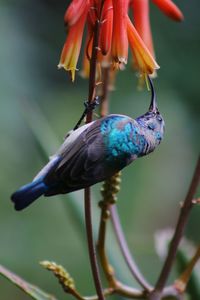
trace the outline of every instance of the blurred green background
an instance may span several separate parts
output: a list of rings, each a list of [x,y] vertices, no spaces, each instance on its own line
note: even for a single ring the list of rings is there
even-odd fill
[[[15,212],[10,201],[10,194],[23,184],[31,180],[44,163],[46,158],[38,140],[43,140],[48,155],[52,154],[63,139],[67,131],[71,129],[82,112],[83,102],[87,97],[87,82],[78,75],[73,85],[64,71],[58,71],[56,67],[65,37],[63,17],[68,1],[38,0],[0,0],[0,58],[1,62],[0,75],[0,157],[1,161],[0,184],[1,191],[0,210],[0,263],[28,280],[55,295],[60,299],[67,299],[54,277],[39,266],[38,262],[44,259],[52,260],[64,265],[74,278],[80,291],[87,295],[94,292],[88,257],[84,226],[81,220],[83,196],[81,192],[60,197],[42,198],[24,212]],[[190,1],[176,1],[186,17],[184,23],[175,23],[168,19],[155,7],[151,5],[151,20],[157,59],[161,67],[155,84],[158,96],[159,106],[166,123],[165,138],[160,147],[150,156],[137,161],[123,172],[123,180],[118,203],[121,220],[131,249],[142,271],[151,283],[155,282],[162,264],[155,252],[154,235],[157,230],[174,226],[180,208],[179,203],[183,200],[188,188],[197,158],[200,144],[199,140],[200,86],[199,80],[200,24],[198,0]],[[147,91],[139,92],[136,88],[137,80],[129,65],[126,70],[117,75],[116,89],[111,96],[110,112],[130,115],[135,117],[146,111],[150,97]],[[112,258],[116,263],[118,277],[132,286],[136,286],[124,263],[110,227],[108,238],[108,247]],[[0,299],[6,300],[15,299],[25,300],[30,299],[0,276]],[[186,232],[187,237],[195,243],[199,243],[200,207],[195,207],[190,217]],[[94,224],[98,225],[97,203],[101,198],[98,185],[93,188]]]

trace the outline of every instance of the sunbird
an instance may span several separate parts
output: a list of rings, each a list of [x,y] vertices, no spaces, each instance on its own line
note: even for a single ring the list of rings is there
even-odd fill
[[[163,137],[164,129],[164,121],[157,107],[156,96],[152,81],[149,77],[151,92],[151,102],[148,111],[135,119],[130,118],[129,116],[117,114],[112,114],[98,119],[82,126],[72,131],[66,138],[61,146],[55,154],[51,156],[49,162],[44,166],[31,183],[24,185],[10,197],[13,202],[16,210],[22,210],[28,206],[42,195],[47,197],[59,194],[64,194],[79,190],[88,187],[105,180],[124,168],[137,159],[150,153],[159,145]]]

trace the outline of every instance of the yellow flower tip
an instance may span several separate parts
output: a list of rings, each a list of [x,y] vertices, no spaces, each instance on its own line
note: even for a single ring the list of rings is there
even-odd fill
[[[160,67],[157,63],[153,57],[151,57],[151,61],[141,62],[141,64],[137,64],[137,61],[136,64],[136,69],[138,69],[138,70],[142,75],[145,74],[146,74],[152,77],[153,78],[157,76],[157,72],[156,70],[160,69]]]
[[[70,72],[71,81],[74,82],[75,80],[75,73],[77,69],[69,69],[71,70],[66,70]]]
[[[141,73],[153,74],[154,70],[159,69],[159,66],[150,52],[139,35],[137,31],[131,21],[129,17],[127,15],[127,26],[128,38],[131,49],[131,51],[133,55],[135,68]]]
[[[59,63],[57,67],[59,68],[57,69],[62,69],[62,68],[66,70],[66,71],[70,73],[70,77],[72,82],[76,81],[75,80],[75,74],[77,70],[78,72],[78,69],[73,67],[69,67],[62,63]]]
[[[160,69],[160,67],[154,58],[150,53],[149,51],[149,54],[148,54],[150,58],[150,60],[148,60],[144,63],[146,64],[142,72],[143,73],[145,73],[149,75],[153,78],[154,78],[154,75],[158,73],[155,71]],[[148,49],[146,49],[147,51],[148,53]]]

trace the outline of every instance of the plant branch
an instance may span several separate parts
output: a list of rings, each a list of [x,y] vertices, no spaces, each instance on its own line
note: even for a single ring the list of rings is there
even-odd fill
[[[121,250],[125,260],[133,276],[136,280],[144,289],[148,291],[152,290],[152,288],[151,286],[146,280],[141,273],[138,267],[131,254],[126,241],[120,222],[116,206],[112,206],[111,208],[110,206],[111,218],[112,222],[117,239]]]
[[[106,254],[105,245],[107,226],[107,220],[108,220],[110,216],[110,211],[109,213],[110,206],[111,206],[116,202],[117,196],[116,196],[120,188],[119,183],[120,185],[120,174],[118,173],[105,181],[101,190],[101,193],[103,197],[103,200],[99,202],[99,205],[101,209],[101,213],[99,231],[97,246],[97,249],[99,254],[101,265],[102,267],[109,284],[109,286],[115,289],[118,287],[118,282],[115,277],[114,270],[111,265],[110,265]]]
[[[86,188],[84,191],[85,213],[86,231],[87,233],[88,247],[89,255],[91,267],[94,281],[96,290],[99,300],[104,300],[103,290],[102,287],[99,271],[96,254],[94,243],[93,235],[92,222],[91,202],[90,188]]]
[[[108,89],[110,77],[110,67],[105,67],[107,68],[103,68],[102,73],[103,78],[102,91],[101,99],[100,114],[102,118],[108,114],[108,109],[109,103],[108,99],[109,93],[109,89]]]
[[[100,20],[96,20],[95,26],[94,29],[93,45],[92,50],[92,56],[90,62],[90,67],[89,82],[88,99],[88,103],[94,102],[93,101],[95,96],[96,80],[97,59],[98,52],[99,36],[100,24]],[[92,121],[92,111],[89,111],[86,117],[86,123],[88,123]]]
[[[94,243],[93,235],[92,220],[91,203],[91,199],[90,188],[86,188],[84,192],[85,217],[86,228],[88,244],[88,248],[91,267],[94,281],[97,294],[99,300],[104,300],[104,296],[100,277],[96,254]],[[99,40],[99,34],[101,22],[101,15],[104,1],[102,0],[100,9],[99,14],[99,18],[97,18],[94,29],[92,55],[90,62],[89,88],[88,95],[88,103],[92,103],[94,101],[96,84],[96,74],[97,60]],[[92,111],[89,111],[86,117],[86,123],[92,122]]]
[[[182,206],[176,227],[174,235],[170,244],[170,247],[164,265],[162,269],[154,290],[150,295],[149,300],[159,300],[161,297],[162,291],[165,285],[172,267],[176,254],[178,246],[183,235],[184,230],[192,207],[193,207],[193,201],[192,201],[196,192],[200,179],[200,158],[199,156],[196,166],[192,180],[187,194],[184,202]]]
[[[108,209],[104,207],[105,208],[101,208],[101,214],[100,221],[99,234],[97,246],[98,253],[100,258],[101,265],[102,267],[109,284],[109,286],[115,289],[117,285],[117,281],[114,274],[114,270],[111,265],[110,266],[106,253],[105,248],[105,244],[107,225],[107,218],[109,218],[109,211]]]

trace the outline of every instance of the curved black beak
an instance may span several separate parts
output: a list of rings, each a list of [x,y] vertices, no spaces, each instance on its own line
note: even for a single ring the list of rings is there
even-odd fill
[[[149,111],[154,112],[158,112],[156,97],[156,95],[152,79],[151,80],[150,76],[148,76],[149,83],[151,91],[151,101],[149,109]]]

